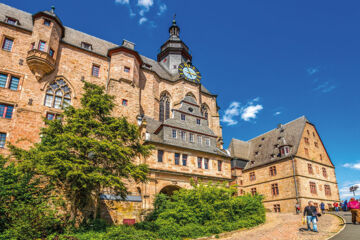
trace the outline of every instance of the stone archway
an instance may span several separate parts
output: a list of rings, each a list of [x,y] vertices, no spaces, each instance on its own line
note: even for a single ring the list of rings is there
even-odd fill
[[[172,196],[175,190],[176,191],[180,189],[180,187],[179,186],[173,185],[168,185],[164,187],[160,190],[160,193],[162,193],[168,196]]]

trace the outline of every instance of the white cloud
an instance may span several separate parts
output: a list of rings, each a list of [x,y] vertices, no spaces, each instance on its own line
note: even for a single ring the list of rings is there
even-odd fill
[[[343,167],[348,168],[357,169],[355,170],[360,170],[360,162],[356,163],[347,163],[343,164]]]
[[[161,15],[167,10],[167,8],[166,4],[163,3],[159,5],[159,10],[157,14],[158,15],[160,16]]]
[[[240,103],[235,101],[230,104],[230,105],[225,111],[225,113],[222,119],[222,121],[226,123],[229,126],[237,124],[239,122],[236,120],[234,120],[234,116],[235,117],[240,115]]]
[[[315,88],[314,87],[314,91],[321,91],[323,93],[327,93],[335,89],[336,87],[336,86],[327,81],[323,83],[322,83]]]
[[[278,111],[274,113],[274,116],[280,115],[282,112]]]
[[[238,124],[238,120],[235,118],[239,116],[244,121],[249,121],[253,119],[256,119],[257,115],[263,108],[263,106],[259,104],[255,104],[255,102],[257,102],[261,99],[258,97],[248,102],[242,106],[239,102],[235,101],[233,101],[225,111],[223,116],[220,120],[228,125],[229,126]]]
[[[124,5],[129,4],[129,0],[115,0],[115,3],[122,4]]]
[[[141,17],[139,20],[139,24],[141,25],[148,20],[146,17]]]
[[[167,5],[160,0],[114,0],[115,4],[122,5],[128,8],[129,10],[129,16],[132,18],[136,16],[138,16],[138,21],[139,25],[143,25],[146,21],[148,23],[146,24],[152,28],[158,27],[153,18],[154,17],[163,15],[166,11],[167,9]],[[152,11],[152,9],[156,9],[156,11]]]
[[[310,67],[306,69],[306,70],[308,74],[309,76],[310,74],[310,76],[315,74],[319,72],[319,68],[317,67]]]
[[[257,114],[263,109],[263,106],[259,104],[255,105],[253,105],[249,106],[244,109],[242,115],[241,113],[241,118],[245,121],[250,121],[251,119],[255,119]]]
[[[149,10],[151,6],[153,6],[154,3],[153,0],[138,0],[138,1],[137,5],[144,8],[144,9],[148,11]]]

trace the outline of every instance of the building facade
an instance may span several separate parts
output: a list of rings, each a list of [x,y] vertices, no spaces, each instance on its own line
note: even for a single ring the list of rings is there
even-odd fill
[[[308,199],[329,199],[328,203],[338,198],[334,168],[318,136],[310,137],[319,140],[317,149],[300,142],[294,161],[287,156],[276,159],[276,176],[267,180],[261,178],[262,174],[268,176],[268,166],[260,158],[261,154],[255,156],[244,154],[254,150],[252,140],[245,142],[233,139],[228,150],[223,149],[222,133],[216,97],[201,84],[201,73],[194,67],[189,48],[180,38],[180,29],[174,20],[169,29],[169,37],[161,47],[156,60],[141,55],[135,49],[135,44],[124,39],[121,45],[103,40],[63,25],[53,9],[32,14],[0,3],[0,34],[1,38],[0,79],[0,154],[10,154],[5,144],[9,142],[23,148],[28,148],[39,141],[40,128],[44,126],[43,119],[56,119],[69,104],[79,108],[84,80],[105,87],[107,93],[114,96],[116,105],[113,112],[113,116],[125,116],[131,123],[138,124],[145,142],[154,145],[156,149],[148,159],[133,159],[148,164],[150,170],[148,182],[143,184],[128,183],[129,195],[125,201],[105,191],[101,196],[103,207],[102,216],[116,223],[139,221],[146,210],[150,209],[155,195],[160,192],[169,194],[180,188],[191,188],[191,181],[238,183],[240,195],[254,188],[260,193],[268,187],[266,181],[273,181],[278,184],[279,194],[265,199],[265,205],[281,204],[282,211],[291,207],[285,207],[283,202],[290,201],[289,206],[293,204],[295,194],[302,202]],[[317,187],[328,183],[332,195],[324,195],[325,189],[312,193],[307,192],[309,178],[313,180]],[[282,183],[293,181],[291,167],[296,161],[295,176],[298,188],[286,188]],[[304,173],[308,163],[313,165],[313,174]],[[249,176],[254,171],[256,176],[256,180],[249,181]],[[322,175],[322,168],[326,168],[327,178]],[[294,138],[286,139],[291,145]],[[320,151],[324,160],[318,159]],[[314,127],[310,123],[306,123],[309,128]],[[307,153],[300,150],[307,147]],[[261,147],[257,152],[262,153]]]
[[[264,196],[264,204],[267,209],[276,212],[291,212],[295,211],[295,204],[299,203],[302,209],[307,205],[308,201],[314,201],[315,205],[320,205],[321,201],[325,203],[327,209],[332,207],[334,202],[339,202],[339,193],[335,173],[335,168],[329,157],[321,139],[314,125],[308,121],[305,117],[302,117],[283,125],[280,124],[277,128],[250,140],[246,142],[241,140],[233,139],[230,144],[229,149],[233,158],[232,167],[233,175],[238,176],[234,181],[238,186],[238,192],[240,195],[245,193],[260,194]]]
[[[191,63],[192,57],[187,46],[180,38],[180,29],[174,20],[169,29],[169,39],[162,45],[156,61],[141,55],[135,49],[135,44],[125,40],[120,46],[64,26],[53,10],[30,14],[0,3],[0,32],[2,44],[0,66],[0,154],[9,154],[6,144],[8,142],[27,149],[40,140],[39,135],[40,128],[44,126],[43,118],[53,119],[58,117],[68,103],[78,108],[82,94],[83,80],[106,87],[106,93],[114,96],[116,105],[113,112],[114,116],[125,116],[131,122],[139,125],[146,143],[152,144],[157,148],[149,158],[133,160],[148,164],[150,170],[149,181],[144,184],[128,183],[129,195],[125,201],[121,201],[107,191],[102,196],[104,208],[103,216],[116,223],[127,221],[140,220],[140,215],[146,210],[151,208],[155,194],[162,192],[169,194],[180,188],[190,188],[192,179],[196,181],[231,182],[230,164],[231,158],[222,147],[222,136],[216,99],[216,95],[212,94],[199,82],[201,74]]]

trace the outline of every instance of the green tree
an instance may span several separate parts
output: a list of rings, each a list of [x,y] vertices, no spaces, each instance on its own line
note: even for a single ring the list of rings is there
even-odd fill
[[[113,97],[104,93],[104,88],[84,81],[84,93],[81,99],[81,108],[67,107],[64,112],[61,120],[46,121],[47,127],[41,130],[41,141],[28,151],[11,146],[13,155],[21,162],[21,167],[26,171],[34,171],[38,174],[45,176],[54,185],[63,192],[71,208],[69,220],[78,222],[78,218],[80,212],[85,217],[89,217],[82,212],[87,205],[92,204],[94,211],[92,215],[96,217],[99,201],[99,195],[104,188],[109,188],[124,198],[127,194],[127,189],[123,179],[129,179],[139,182],[145,182],[148,171],[146,164],[135,164],[134,159],[146,157],[150,154],[152,146],[142,144],[139,130],[137,126],[128,122],[125,117],[118,118],[111,115],[114,105]]]
[[[61,229],[61,224],[60,220],[56,218],[54,212],[50,209],[49,204],[51,201],[48,194],[51,189],[48,185],[42,186],[39,178],[35,179],[32,173],[23,173],[12,163],[5,167],[6,161],[7,160],[0,155],[0,239],[32,239],[44,237],[53,232]]]

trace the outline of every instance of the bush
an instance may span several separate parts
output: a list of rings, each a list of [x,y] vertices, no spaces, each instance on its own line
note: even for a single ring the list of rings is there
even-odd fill
[[[242,228],[247,228],[255,226],[265,221],[265,209],[262,203],[262,197],[259,195],[251,196],[250,194],[239,197],[234,197],[234,189],[216,185],[210,185],[206,186],[201,184],[190,190],[182,189],[178,191],[170,198],[162,194],[157,195],[154,205],[154,211],[150,213],[145,222],[136,225],[136,229],[144,229],[157,232],[158,236],[163,239],[173,239],[192,238],[220,233],[226,231],[230,231]]]
[[[30,173],[22,173],[13,163],[6,167],[5,166],[6,160],[0,154],[0,239],[14,239],[25,240],[45,237],[54,232],[60,232],[62,229],[62,225],[60,220],[56,218],[54,211],[49,208],[48,204],[50,199],[48,195],[51,189],[46,186],[41,186],[39,179],[34,177],[34,175]]]
[[[154,204],[154,210],[146,217],[146,221],[138,223],[133,226],[107,226],[100,222],[91,222],[82,226],[74,232],[65,235],[75,237],[80,240],[136,240],[153,240],[157,239],[176,240],[180,240],[186,238],[194,238],[218,234],[225,231],[230,231],[238,229],[252,227],[265,222],[265,210],[262,201],[262,197],[258,195],[253,196],[248,195],[237,197],[233,196],[234,189],[216,185],[205,186],[201,184],[190,190],[182,189],[178,191],[171,197],[161,194],[157,195]]]

